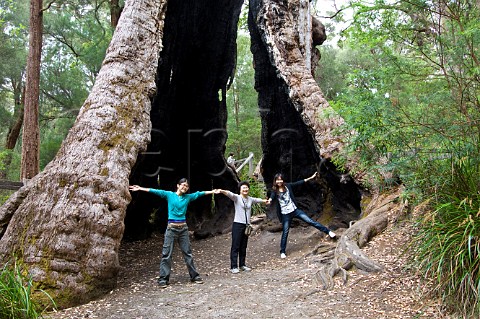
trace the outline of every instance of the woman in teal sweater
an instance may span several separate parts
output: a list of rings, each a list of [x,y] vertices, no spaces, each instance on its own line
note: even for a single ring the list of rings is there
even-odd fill
[[[202,196],[215,193],[212,191],[198,191],[188,195],[189,185],[187,178],[183,178],[178,181],[176,192],[161,190],[162,189],[144,188],[134,184],[128,188],[132,191],[145,191],[156,195],[167,200],[168,204],[168,223],[164,238],[164,242],[162,252],[162,258],[160,264],[160,276],[158,280],[159,285],[162,289],[168,286],[171,269],[171,262],[175,239],[177,239],[183,255],[192,282],[203,284],[203,281],[195,267],[191,250],[190,245],[188,227],[186,223],[186,213],[188,205],[190,202]]]

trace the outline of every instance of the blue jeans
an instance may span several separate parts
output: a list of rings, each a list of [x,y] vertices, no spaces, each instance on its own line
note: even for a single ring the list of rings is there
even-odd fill
[[[185,261],[191,280],[200,275],[196,270],[193,259],[192,252],[190,246],[188,227],[186,225],[180,228],[168,227],[165,233],[163,248],[162,251],[162,258],[160,264],[160,277],[158,281],[168,283],[170,275],[171,269],[172,254],[173,252],[175,239],[177,239]]]
[[[291,222],[295,217],[301,220],[323,232],[327,234],[330,230],[323,225],[311,219],[306,213],[301,210],[297,208],[292,212],[288,214],[282,214],[282,224],[283,228],[280,247],[280,253],[285,253],[286,251],[287,240],[289,232]]]
[[[240,267],[245,266],[246,253],[248,241],[248,236],[245,235],[246,224],[234,222],[232,226],[232,240],[230,256],[231,262],[231,269]],[[237,263],[239,257],[239,264]]]

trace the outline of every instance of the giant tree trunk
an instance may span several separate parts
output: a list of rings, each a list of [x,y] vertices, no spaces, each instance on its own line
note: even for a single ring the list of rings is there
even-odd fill
[[[319,53],[306,54],[302,33],[305,28],[298,25],[298,21],[304,21],[302,10],[306,10],[303,0],[250,0],[249,26],[252,38],[252,48],[255,64],[256,88],[259,93],[259,105],[262,116],[263,175],[268,184],[272,184],[271,179],[276,172],[282,172],[291,180],[297,180],[308,176],[315,170],[320,172],[319,186],[308,185],[298,197],[299,206],[308,212],[314,212],[314,216],[330,222],[328,226],[348,228],[351,221],[361,219],[341,236],[331,262],[319,271],[320,276],[325,287],[329,287],[334,276],[340,271],[344,272],[354,266],[367,271],[379,271],[383,268],[362,253],[361,247],[388,225],[388,218],[393,210],[393,202],[398,199],[398,194],[394,194],[383,202],[380,209],[374,210],[363,220],[360,205],[362,195],[360,186],[347,174],[340,174],[329,159],[342,145],[341,137],[333,135],[333,130],[344,122],[338,117],[326,117],[322,113],[330,107],[313,77],[309,65]],[[320,43],[324,37],[313,34],[312,43]],[[314,18],[316,32],[321,33],[323,29]]]
[[[39,174],[12,196],[0,209],[0,257],[3,263],[13,257],[19,259],[28,270],[37,284],[48,291],[61,307],[87,301],[108,291],[114,287],[119,266],[117,254],[124,227],[123,221],[130,196],[128,189],[130,171],[139,152],[145,149],[149,140],[151,126],[149,116],[152,98],[155,91],[155,76],[162,35],[162,19],[165,1],[157,0],[130,0],[126,4],[97,80],[75,123],[54,160]]]
[[[332,227],[346,227],[350,220],[357,219],[360,213],[361,191],[352,179],[343,179],[329,159],[341,144],[337,136],[333,135],[333,130],[343,123],[339,118],[328,118],[321,115],[329,106],[313,77],[310,67],[312,56],[304,53],[309,44],[320,44],[326,37],[321,34],[310,35],[310,42],[304,39],[305,28],[311,31],[311,27],[299,26],[298,22],[309,20],[304,18],[305,14],[302,10],[309,10],[303,0],[276,1],[272,0],[250,0],[249,25],[252,41],[252,49],[255,65],[255,83],[259,96],[259,105],[262,121],[263,175],[268,186],[272,184],[273,175],[281,171],[291,182],[310,176],[316,169],[320,174],[319,183],[310,183],[298,192],[299,206],[317,219],[329,222]],[[318,25],[315,30],[323,31]],[[313,56],[319,55],[314,51]],[[274,214],[270,212],[271,219]]]

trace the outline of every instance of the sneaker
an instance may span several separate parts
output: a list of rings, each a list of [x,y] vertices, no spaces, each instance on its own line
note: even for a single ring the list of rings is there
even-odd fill
[[[193,283],[202,284],[204,283],[202,278],[199,276],[198,276],[191,280]]]
[[[335,238],[336,236],[336,234],[334,232],[330,231],[329,230],[328,234],[330,238]]]
[[[285,253],[281,253],[280,256],[280,258],[284,259],[285,257],[286,259],[286,254]]]
[[[247,266],[241,266],[240,269],[242,271],[248,272],[251,271],[251,268]]]
[[[229,271],[233,274],[235,274],[239,273],[240,270],[237,268],[233,268]]]
[[[158,284],[160,288],[166,288],[167,286],[167,282],[163,281],[159,281]]]

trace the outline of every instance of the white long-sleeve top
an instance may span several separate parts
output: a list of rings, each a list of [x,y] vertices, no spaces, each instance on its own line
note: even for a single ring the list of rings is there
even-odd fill
[[[252,205],[258,203],[262,203],[263,199],[247,196],[249,197],[245,198],[239,194],[235,194],[227,190],[226,196],[230,198],[234,202],[235,212],[234,222],[246,224],[250,223],[251,213],[251,209]],[[247,220],[244,218],[247,217]]]

